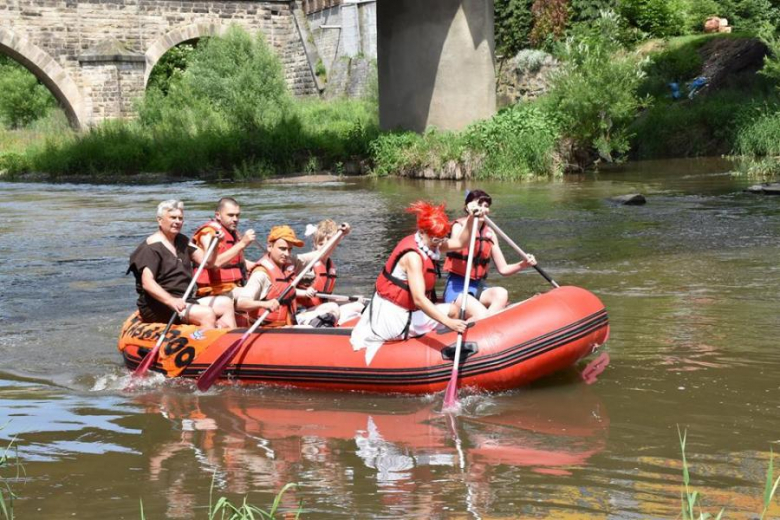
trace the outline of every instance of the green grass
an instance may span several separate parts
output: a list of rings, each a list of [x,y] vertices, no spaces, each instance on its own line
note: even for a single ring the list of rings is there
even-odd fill
[[[300,100],[285,117],[270,127],[247,131],[216,122],[205,122],[193,131],[167,125],[144,125],[137,121],[110,121],[81,133],[77,133],[54,126],[2,132],[0,138],[4,152],[0,153],[0,170],[7,169],[12,175],[27,172],[46,172],[54,179],[76,176],[90,176],[96,179],[121,181],[124,176],[142,173],[165,173],[172,177],[195,178],[248,178],[308,170],[315,161],[321,168],[332,168],[356,157],[366,157],[369,152],[369,144],[379,132],[375,106],[363,100]]]
[[[209,503],[208,520],[276,520],[281,500],[285,492],[297,485],[290,483],[286,484],[276,496],[270,509],[266,511],[258,507],[248,503],[246,497],[241,504],[234,504],[224,497],[220,497],[216,502],[213,501],[214,493],[214,478],[212,482],[209,495]],[[141,501],[141,508],[140,515],[142,520],[147,520],[143,508],[143,502]],[[300,506],[295,515],[295,519],[299,518],[301,511]],[[289,518],[285,513],[284,518]]]
[[[701,503],[702,497],[699,492],[692,489],[690,481],[690,472],[687,460],[686,453],[687,430],[681,432],[678,426],[678,435],[681,451],[683,470],[683,486],[681,490],[681,516],[682,520],[707,520],[711,518],[718,520],[722,518],[725,512],[725,508],[721,509],[715,517],[710,513],[703,512]],[[780,483],[780,475],[774,480],[773,461],[773,454],[770,449],[770,455],[763,495],[763,509],[759,516],[760,520],[764,519],[771,505]]]
[[[10,484],[5,477],[0,475],[0,513],[5,520],[12,520],[15,518],[14,513],[14,503],[16,496],[12,490]],[[23,469],[19,463],[18,455],[12,457],[8,454],[13,448],[15,451],[15,437],[9,443],[0,453],[0,471],[4,471],[6,467],[15,466],[15,473],[14,479],[18,479]],[[4,424],[0,429],[5,428]]]

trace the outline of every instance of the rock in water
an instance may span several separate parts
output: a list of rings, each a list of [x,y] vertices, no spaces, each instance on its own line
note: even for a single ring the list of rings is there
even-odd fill
[[[759,194],[780,195],[780,183],[764,183],[752,186],[744,190],[751,193]]]
[[[629,194],[613,197],[608,200],[624,205],[643,205],[646,203],[646,199],[644,195],[637,193]]]

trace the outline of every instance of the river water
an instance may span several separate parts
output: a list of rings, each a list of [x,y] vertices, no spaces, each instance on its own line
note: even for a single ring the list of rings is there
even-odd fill
[[[154,211],[159,200],[176,197],[186,200],[186,234],[209,216],[219,195],[235,196],[242,204],[242,228],[253,227],[262,238],[274,224],[289,223],[298,231],[326,216],[353,224],[353,231],[335,256],[340,268],[338,293],[369,294],[378,269],[397,240],[411,230],[414,222],[402,209],[417,197],[445,201],[452,210],[461,206],[463,183],[360,179],[310,184],[182,184],[135,186],[0,183],[0,441],[4,447],[13,439],[21,474],[13,464],[0,469],[5,484],[17,495],[13,510],[18,518],[142,518],[196,518],[207,518],[209,502],[223,496],[267,508],[285,483],[298,484],[281,498],[283,511],[302,510],[302,518],[673,518],[679,515],[682,467],[677,428],[687,431],[687,454],[693,486],[703,494],[705,512],[726,508],[728,518],[751,518],[760,512],[770,449],[780,452],[780,318],[780,199],[743,193],[750,180],[729,174],[729,165],[719,161],[637,163],[607,172],[549,182],[480,184],[495,197],[491,217],[560,283],[585,287],[602,298],[610,314],[612,334],[603,350],[610,362],[597,378],[586,383],[580,374],[590,359],[573,369],[519,390],[497,395],[467,395],[459,416],[441,415],[441,395],[410,397],[222,387],[200,395],[192,385],[154,379],[131,394],[121,391],[128,378],[115,345],[121,324],[134,307],[133,280],[124,274],[129,253],[155,228]],[[499,281],[521,300],[550,286],[533,270]],[[648,197],[646,206],[619,206],[607,198],[637,191]],[[777,498],[767,518],[780,515]]]

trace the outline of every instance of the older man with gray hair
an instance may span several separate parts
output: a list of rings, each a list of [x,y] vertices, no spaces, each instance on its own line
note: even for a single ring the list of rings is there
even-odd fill
[[[167,322],[175,311],[180,323],[189,323],[201,326],[204,330],[216,328],[236,328],[232,299],[224,296],[182,299],[193,277],[192,263],[213,265],[215,254],[205,259],[206,253],[181,233],[184,219],[184,206],[181,201],[171,199],[158,204],[157,212],[158,230],[141,243],[131,255],[128,271],[134,273],[136,280],[136,289],[139,295],[137,302],[140,315],[144,322]]]

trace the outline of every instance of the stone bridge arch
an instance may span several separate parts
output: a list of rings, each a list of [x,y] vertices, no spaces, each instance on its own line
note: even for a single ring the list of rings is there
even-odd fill
[[[211,21],[204,21],[176,28],[170,31],[156,39],[145,53],[146,65],[144,75],[144,88],[148,83],[149,78],[154,67],[164,54],[174,47],[184,42],[199,39],[204,37],[221,36],[225,34],[229,28],[229,25],[218,23]]]
[[[7,55],[21,64],[33,73],[52,93],[65,112],[68,119],[74,127],[80,128],[87,125],[86,109],[81,91],[67,72],[47,53],[24,37],[4,27],[0,27],[0,53]]]

